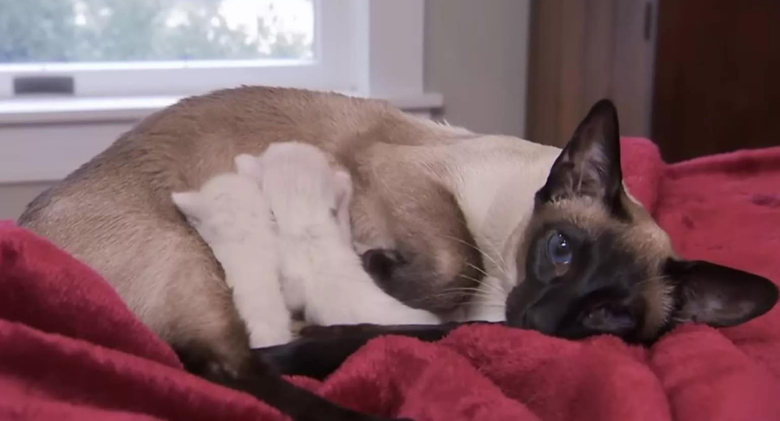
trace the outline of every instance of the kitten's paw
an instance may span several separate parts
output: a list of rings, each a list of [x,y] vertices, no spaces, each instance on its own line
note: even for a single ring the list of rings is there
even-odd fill
[[[352,336],[361,336],[367,334],[371,334],[378,330],[382,326],[374,324],[362,323],[361,324],[339,325],[319,326],[321,325],[309,325],[301,329],[299,333],[300,337],[312,339],[322,339],[343,337]]]
[[[269,326],[260,326],[262,327],[250,328],[250,346],[253,348],[261,348],[286,344],[293,340],[293,335],[289,326],[282,328],[281,327],[273,328]]]
[[[441,323],[441,319],[433,313],[426,310],[418,309],[412,307],[383,292],[375,296],[370,297],[366,300],[367,304],[361,308],[361,321],[371,323],[400,325],[409,324],[437,324]]]
[[[420,324],[424,325],[431,324],[441,324],[441,319],[437,316],[424,310],[416,310],[403,306],[406,308],[389,310],[382,315],[383,323],[390,324],[404,325],[413,324]],[[399,305],[404,305],[399,302]]]

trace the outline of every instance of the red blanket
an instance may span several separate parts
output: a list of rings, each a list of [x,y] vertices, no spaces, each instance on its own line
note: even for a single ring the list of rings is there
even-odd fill
[[[434,345],[400,337],[377,338],[361,349],[323,384],[304,378],[293,379],[333,400],[363,411],[428,420],[601,420],[780,420],[780,308],[743,326],[719,330],[691,324],[678,328],[649,349],[628,346],[615,338],[601,337],[575,342],[547,337],[534,332],[491,326],[463,327]],[[0,229],[0,419],[81,420],[206,420],[281,419],[277,413],[248,396],[208,383],[184,372],[172,351],[135,319],[106,282],[97,275],[44,240],[6,222]],[[723,155],[667,166],[649,141],[625,138],[623,159],[627,183],[636,197],[648,207],[673,238],[678,251],[687,258],[702,258],[754,272],[780,281],[780,148]]]

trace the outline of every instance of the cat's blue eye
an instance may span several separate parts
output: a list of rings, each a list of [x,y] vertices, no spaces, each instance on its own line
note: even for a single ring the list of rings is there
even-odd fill
[[[570,263],[573,257],[573,252],[569,243],[565,236],[557,232],[548,239],[547,248],[547,254],[549,259],[555,264],[566,264]]]

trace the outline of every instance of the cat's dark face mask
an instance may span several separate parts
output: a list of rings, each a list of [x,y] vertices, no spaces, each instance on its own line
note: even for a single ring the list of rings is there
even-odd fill
[[[544,187],[537,192],[533,217],[516,256],[519,283],[507,297],[506,315],[508,324],[566,338],[579,338],[600,334],[612,334],[633,342],[650,342],[676,324],[689,321],[705,323],[714,326],[731,326],[746,322],[769,311],[778,300],[778,289],[771,281],[756,275],[704,261],[686,261],[675,255],[667,236],[644,209],[625,192],[622,181],[617,113],[611,102],[602,100],[592,108],[554,164]]]

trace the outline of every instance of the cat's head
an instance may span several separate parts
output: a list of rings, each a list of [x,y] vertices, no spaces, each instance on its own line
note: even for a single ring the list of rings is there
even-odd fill
[[[526,230],[516,256],[517,269],[525,273],[524,279],[512,290],[507,300],[506,316],[509,324],[567,338],[578,338],[599,334],[613,334],[629,341],[649,342],[677,324],[691,321],[722,327],[744,323],[769,311],[778,300],[778,289],[771,281],[753,274],[705,261],[686,261],[675,254],[668,236],[645,210],[624,189],[620,159],[620,148],[617,112],[611,102],[603,99],[593,107],[553,165],[545,185],[537,192],[532,220]]]
[[[255,224],[259,221],[269,218],[270,212],[267,203],[261,194],[257,183],[251,178],[234,173],[223,173],[215,176],[206,181],[198,190],[171,193],[171,199],[174,204],[184,216],[189,224],[199,232],[205,241],[212,242],[234,235],[243,235],[247,224]]]
[[[335,223],[339,226],[345,241],[351,242],[351,236],[349,220],[349,206],[352,194],[352,184],[350,175],[342,170],[332,168],[325,153],[316,147],[308,144],[292,141],[271,144],[259,158],[241,154],[235,158],[236,166],[239,173],[251,176],[258,182],[264,195],[270,204],[272,212],[280,231],[288,233],[302,232],[312,225]]]

